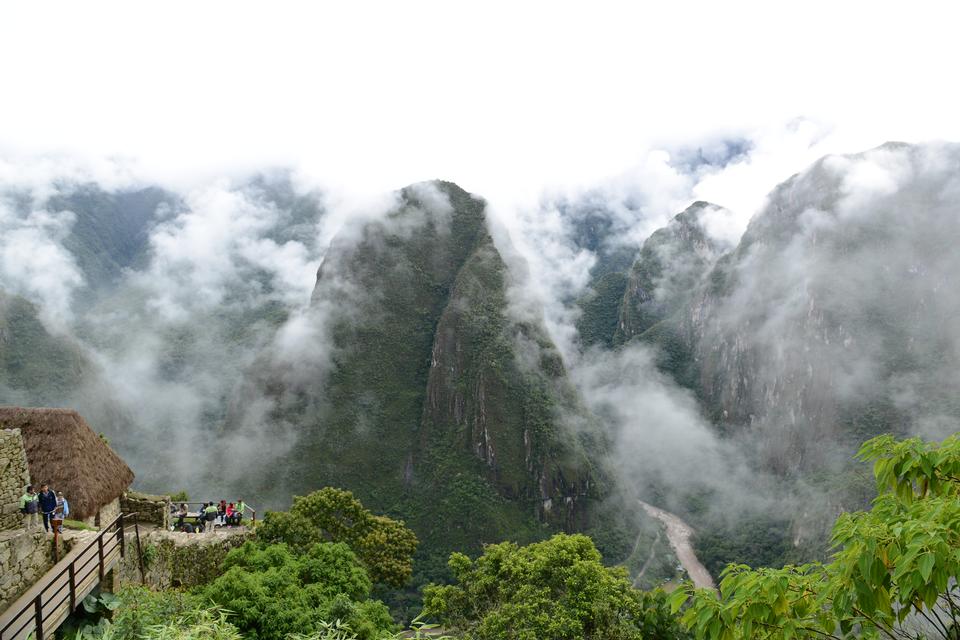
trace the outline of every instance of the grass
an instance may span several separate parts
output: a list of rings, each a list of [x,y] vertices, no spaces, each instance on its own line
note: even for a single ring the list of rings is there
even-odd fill
[[[97,531],[97,529],[88,525],[83,522],[69,519],[64,519],[62,525],[65,528],[74,530]]]

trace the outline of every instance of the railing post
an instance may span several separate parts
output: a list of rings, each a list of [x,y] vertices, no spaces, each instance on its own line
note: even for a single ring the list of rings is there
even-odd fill
[[[68,568],[69,576],[69,588],[70,606],[71,614],[76,608],[76,595],[75,572],[75,562],[71,562]]]
[[[98,566],[99,578],[102,582],[104,578],[104,566],[103,543],[103,535],[102,533],[97,537],[98,545]]]
[[[123,515],[121,512],[118,529],[119,533],[120,553],[121,557],[125,557],[125,535],[123,523]]]
[[[43,640],[44,637],[43,626],[42,605],[41,594],[38,594],[34,601],[36,623],[35,636],[36,640]]]
[[[139,567],[141,576],[141,583],[146,586],[145,568],[139,530],[138,523],[134,524],[135,529],[137,549]]]

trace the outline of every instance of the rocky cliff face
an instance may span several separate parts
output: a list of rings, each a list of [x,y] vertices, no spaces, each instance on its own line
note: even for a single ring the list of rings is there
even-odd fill
[[[572,527],[583,521],[583,501],[591,493],[590,447],[599,447],[598,440],[576,435],[589,421],[568,381],[561,359],[540,324],[514,319],[509,303],[510,276],[486,228],[485,203],[450,183],[428,183],[402,190],[395,209],[384,219],[368,223],[335,239],[319,271],[309,320],[324,346],[323,364],[305,379],[293,381],[275,360],[259,378],[276,402],[271,419],[299,425],[297,443],[289,457],[285,490],[303,492],[331,484],[351,489],[371,508],[405,517],[439,560],[450,548],[477,549],[480,542],[537,537],[545,526]]]
[[[749,433],[768,465],[777,472],[788,473],[819,468],[834,458],[845,459],[860,441],[882,431],[917,432],[938,436],[955,429],[960,414],[956,401],[960,325],[955,322],[960,298],[949,284],[960,262],[953,246],[960,233],[960,148],[954,145],[916,146],[889,144],[859,155],[826,157],[773,190],[765,209],[754,218],[737,249],[722,256],[699,283],[681,277],[680,295],[665,299],[648,293],[649,282],[634,276],[625,298],[618,330],[627,338],[664,316],[660,309],[671,302],[675,311],[668,327],[687,352],[693,385],[719,428],[726,433]],[[688,232],[694,242],[679,245],[694,277],[710,262],[709,246]],[[642,275],[646,269],[642,257],[633,271]]]
[[[693,293],[722,253],[719,244],[707,234],[701,222],[702,214],[717,206],[699,200],[679,214],[665,227],[655,232],[645,241],[638,258],[631,268],[620,309],[617,327],[614,336],[615,343],[620,344],[642,334],[687,305]]]

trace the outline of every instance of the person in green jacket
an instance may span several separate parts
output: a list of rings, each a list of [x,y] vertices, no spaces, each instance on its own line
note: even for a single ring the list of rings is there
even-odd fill
[[[204,531],[207,533],[213,533],[215,525],[215,521],[218,515],[218,506],[212,501],[206,504],[203,510],[204,516],[205,527]]]
[[[238,526],[242,524],[242,520],[244,512],[247,508],[244,501],[241,499],[236,502],[235,508],[235,512],[234,523]]]
[[[41,525],[39,503],[38,495],[34,491],[32,485],[26,485],[25,492],[20,498],[20,510],[23,515],[23,526],[28,531],[39,530]]]

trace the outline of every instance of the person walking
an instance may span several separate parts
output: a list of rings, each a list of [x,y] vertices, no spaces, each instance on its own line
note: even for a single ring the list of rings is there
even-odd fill
[[[28,532],[40,529],[40,514],[38,497],[34,490],[33,485],[26,485],[24,494],[20,497],[20,510],[23,515],[23,526]]]
[[[55,493],[46,482],[41,485],[41,491],[39,495],[39,504],[43,519],[43,525],[46,532],[51,533],[51,521],[57,507],[57,497]]]
[[[212,501],[208,503],[204,509],[205,531],[207,533],[214,533],[215,521],[218,515],[218,506]]]

